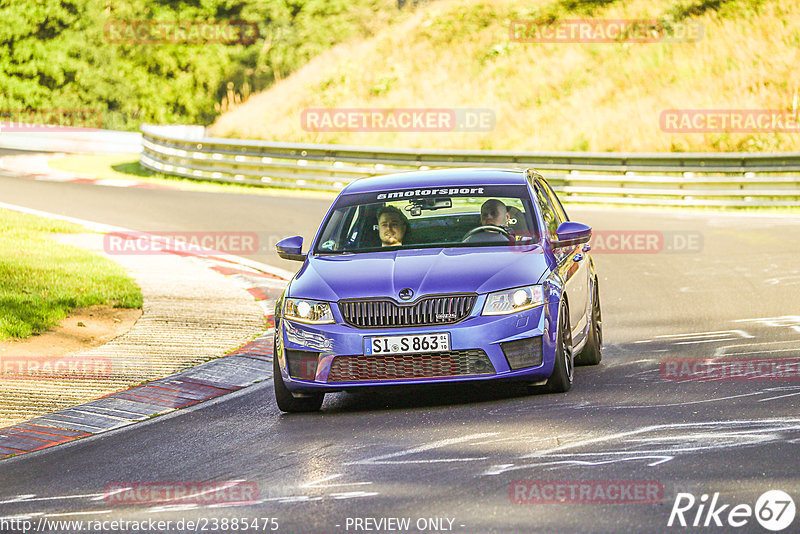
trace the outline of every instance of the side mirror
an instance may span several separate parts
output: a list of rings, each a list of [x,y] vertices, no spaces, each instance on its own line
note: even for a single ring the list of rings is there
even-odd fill
[[[586,243],[591,239],[592,231],[591,227],[582,223],[570,221],[567,221],[560,224],[557,229],[557,241],[552,243],[555,248],[570,246]]]
[[[287,260],[305,261],[307,255],[302,253],[302,248],[303,238],[300,236],[294,236],[283,239],[276,244],[276,249],[279,256],[280,257]]]

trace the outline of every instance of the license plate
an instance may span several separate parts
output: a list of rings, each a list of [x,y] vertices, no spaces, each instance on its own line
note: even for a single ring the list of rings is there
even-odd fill
[[[436,333],[432,334],[389,336],[371,337],[365,338],[364,355],[386,354],[417,353],[450,351],[450,342],[449,333]]]

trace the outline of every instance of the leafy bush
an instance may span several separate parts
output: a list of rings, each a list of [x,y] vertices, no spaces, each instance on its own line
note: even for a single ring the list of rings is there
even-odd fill
[[[335,44],[352,37],[369,35],[381,21],[396,14],[396,5],[390,0],[183,0],[169,2],[152,0],[16,0],[0,9],[0,120],[14,119],[16,110],[97,110],[104,128],[135,130],[143,122],[208,124],[234,101],[267,87],[304,64],[311,58]],[[246,21],[257,24],[260,38],[249,44],[195,43],[172,43],[158,44],[115,42],[105,25],[116,21],[200,21],[211,22]]]

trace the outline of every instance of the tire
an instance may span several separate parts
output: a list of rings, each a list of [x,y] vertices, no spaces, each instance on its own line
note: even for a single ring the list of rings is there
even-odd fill
[[[556,339],[556,354],[553,371],[546,383],[545,388],[548,392],[557,393],[563,393],[569,391],[572,385],[574,374],[574,365],[572,345],[572,340],[567,304],[562,304],[559,310],[558,331]]]
[[[277,355],[273,353],[273,378],[275,398],[280,411],[293,413],[300,412],[314,412],[320,410],[324,399],[324,393],[313,393],[305,397],[295,398],[292,394],[286,387],[282,378],[281,371]],[[277,347],[277,332],[276,337],[274,347]]]
[[[575,365],[596,365],[600,363],[602,358],[602,321],[598,287],[597,280],[595,279],[592,302],[590,325],[587,343],[575,360]]]

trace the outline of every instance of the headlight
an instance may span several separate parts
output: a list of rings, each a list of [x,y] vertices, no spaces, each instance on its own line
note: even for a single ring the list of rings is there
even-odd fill
[[[330,307],[327,302],[287,298],[284,302],[284,317],[290,319],[309,324],[329,324],[334,323],[334,321]]]
[[[542,305],[544,301],[542,286],[538,285],[529,286],[494,292],[489,294],[483,309],[482,315],[502,315],[514,313]]]

